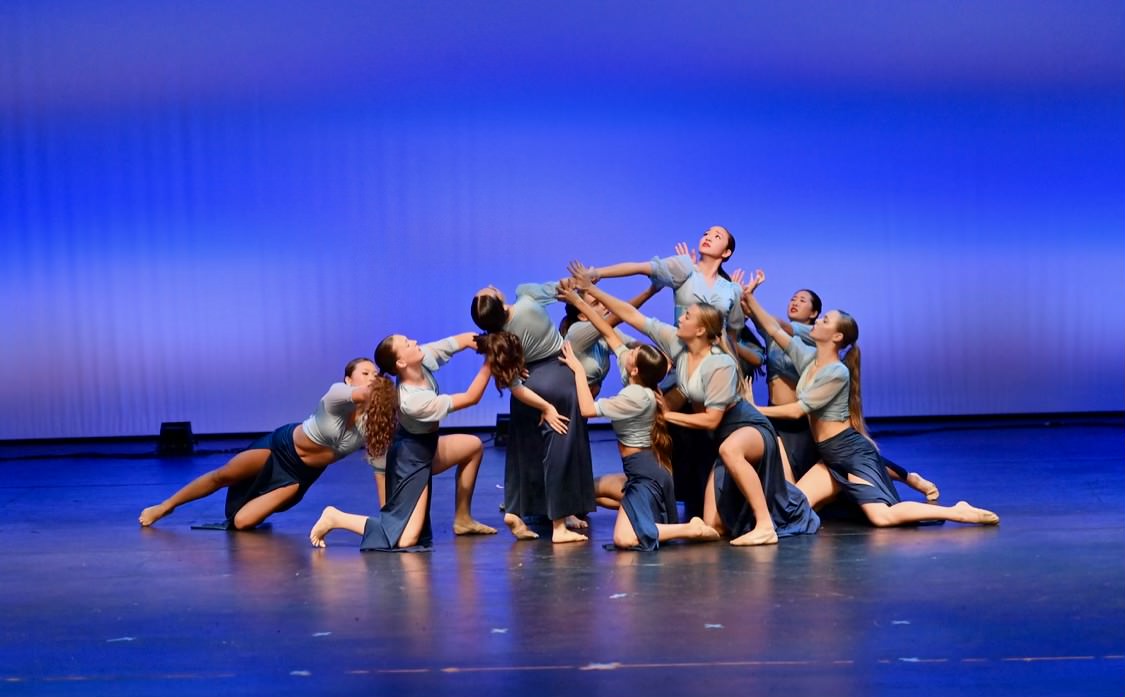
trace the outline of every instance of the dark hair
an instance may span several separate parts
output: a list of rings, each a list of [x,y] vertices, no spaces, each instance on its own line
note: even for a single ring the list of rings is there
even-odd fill
[[[558,329],[560,334],[565,337],[570,327],[574,324],[580,321],[581,312],[577,307],[568,303],[565,306],[565,313],[564,318],[560,321]]]
[[[363,357],[356,357],[349,361],[344,368],[344,377],[346,378],[351,377],[353,373],[360,363],[368,362],[372,362],[371,358]]]
[[[508,318],[503,302],[499,297],[490,294],[474,295],[471,307],[471,315],[475,324],[485,332],[498,332],[503,330]]]
[[[743,326],[738,335],[738,341],[756,346],[762,350],[763,354],[767,351],[766,347],[758,336],[746,326]],[[740,367],[743,367],[748,374],[753,377],[764,375],[766,367],[765,362],[755,367],[740,359]]]
[[[394,335],[389,335],[380,341],[375,350],[374,354],[375,364],[384,376],[397,375],[397,356],[393,347],[393,341]]]
[[[661,398],[660,383],[667,374],[669,367],[668,358],[663,352],[648,344],[640,344],[635,354],[634,366],[637,370],[637,383],[652,390]],[[652,450],[659,464],[670,472],[672,471],[671,458],[672,442],[662,408],[658,404],[654,417],[651,433]]]
[[[728,245],[725,251],[729,250],[732,257],[736,247],[736,241],[734,236],[728,229],[723,226],[713,226],[719,228],[726,232],[728,236]],[[717,271],[718,275],[730,282],[730,275],[724,270],[723,263],[721,260]]]
[[[819,295],[812,290],[807,288],[798,289],[797,293],[802,292],[809,293],[812,306],[816,314],[814,319],[820,316],[822,309],[822,301]]]

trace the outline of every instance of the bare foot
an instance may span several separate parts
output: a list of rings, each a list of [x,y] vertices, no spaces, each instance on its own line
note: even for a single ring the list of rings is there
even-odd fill
[[[924,478],[916,472],[910,472],[906,480],[906,484],[917,491],[923,494],[928,502],[938,501],[940,494],[939,489],[935,484]]]
[[[712,527],[707,525],[700,517],[692,517],[688,524],[693,535],[693,539],[700,541],[714,541],[721,538],[720,533]]]
[[[517,540],[533,540],[539,537],[537,533],[529,529],[526,524],[520,517],[510,513],[504,515],[504,522]]]
[[[959,514],[957,522],[986,525],[997,525],[999,522],[999,516],[993,512],[988,510],[974,507],[966,501],[960,501],[951,508]]]
[[[568,529],[575,530],[582,530],[586,529],[590,526],[587,521],[573,515],[571,515],[566,517],[565,524]]]
[[[772,526],[767,529],[761,529],[756,528],[745,534],[737,538],[731,540],[730,544],[734,546],[749,546],[770,545],[777,544],[778,538],[775,530]]]
[[[168,507],[164,504],[159,504],[143,509],[138,519],[141,526],[149,526],[172,512],[174,508]]]
[[[473,519],[469,518],[465,520],[455,520],[453,526],[454,535],[489,535],[496,534],[498,530]]]
[[[587,536],[562,527],[553,530],[552,539],[553,543],[558,544],[587,541]]]
[[[331,531],[337,528],[337,517],[340,511],[331,505],[324,508],[320,517],[314,525],[309,534],[310,541],[314,547],[322,548],[326,547],[325,537]]]

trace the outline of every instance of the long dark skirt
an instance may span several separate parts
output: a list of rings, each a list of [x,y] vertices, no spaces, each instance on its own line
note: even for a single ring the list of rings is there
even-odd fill
[[[802,491],[785,479],[775,432],[769,421],[755,408],[743,399],[728,409],[715,433],[716,445],[720,444],[739,428],[750,427],[758,430],[764,442],[763,456],[754,466],[761,482],[767,505],[778,537],[815,533],[819,529],[820,521]],[[715,462],[715,490],[718,512],[731,537],[737,537],[754,529],[756,520],[750,505],[720,459]]]
[[[298,485],[297,494],[274,512],[286,511],[296,505],[304,496],[308,489],[323,472],[324,468],[307,466],[298,456],[293,439],[293,433],[299,424],[293,423],[282,427],[254,441],[247,449],[270,449],[270,455],[256,478],[232,484],[227,490],[225,508],[227,528],[233,528],[234,518],[238,511],[253,499],[280,488],[294,484]]]
[[[426,487],[431,485],[432,477],[432,464],[436,454],[439,436],[437,432],[420,435],[411,433],[400,427],[397,431],[387,455],[386,487],[387,499],[377,518],[367,518],[360,549],[366,551],[416,551],[427,550],[432,547],[432,534],[430,522],[430,503],[432,495],[427,500],[423,525],[417,545],[407,548],[398,547],[401,536]]]
[[[704,430],[688,428],[670,424],[668,428],[672,441],[672,456],[674,488],[678,500],[684,503],[685,517],[690,518],[702,515],[704,496],[706,485],[717,456],[716,446],[711,434]]]
[[[795,481],[799,481],[820,459],[807,417],[802,417],[797,419],[769,419],[781,441],[785,449]]]
[[[594,487],[591,456],[585,420],[579,411],[573,372],[554,356],[528,365],[529,376],[523,384],[556,408],[561,415],[569,418],[567,434],[561,436],[545,424],[539,425],[540,412],[512,398],[509,444],[506,451],[504,504],[506,512],[522,516],[545,515],[552,520],[595,511]]]
[[[885,461],[871,442],[853,429],[849,428],[839,434],[816,445],[833,479],[842,488],[841,495],[861,505],[868,503],[883,503],[893,505],[902,501],[886,470]],[[850,473],[870,484],[856,484],[849,481]]]
[[[627,516],[640,543],[634,549],[641,551],[653,551],[659,547],[659,535],[657,524],[676,523],[678,519],[672,475],[659,464],[651,450],[644,450],[622,459],[626,479],[621,505]]]

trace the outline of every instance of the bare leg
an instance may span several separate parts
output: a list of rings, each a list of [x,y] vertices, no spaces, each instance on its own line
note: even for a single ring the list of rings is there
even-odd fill
[[[610,510],[619,509],[627,476],[623,473],[604,475],[595,480],[595,500],[597,505]]]
[[[504,523],[508,526],[514,537],[518,540],[533,540],[539,537],[538,533],[532,531],[520,517],[511,513],[506,513],[504,517]]]
[[[325,536],[333,530],[343,529],[359,535],[363,535],[368,518],[365,516],[343,512],[331,506],[327,506],[323,510],[321,515],[312,528],[309,535],[313,547],[326,547]]]
[[[380,510],[386,503],[386,477],[385,472],[375,471],[373,476],[376,484],[379,503]]]
[[[472,499],[480,464],[483,458],[483,443],[475,436],[464,434],[440,436],[433,464],[433,475],[439,474],[457,465],[454,521],[453,530],[456,535],[481,534],[496,534],[496,529],[473,519],[471,512]]]
[[[713,467],[711,473],[709,474],[704,494],[703,517],[705,524],[724,535],[728,532],[719,515],[717,509],[717,504],[715,494],[715,475]]]
[[[840,491],[840,485],[833,480],[826,465],[822,462],[817,462],[795,485],[803,492],[814,510],[832,499]]]
[[[878,527],[898,526],[928,520],[945,520],[969,524],[994,525],[999,524],[999,517],[991,511],[974,507],[964,500],[953,506],[942,506],[933,504],[916,502],[901,502],[891,506],[884,503],[875,503],[863,504],[861,507],[871,523]]]
[[[558,544],[584,541],[589,540],[587,536],[568,529],[567,524],[567,518],[552,519],[552,542]]]
[[[410,547],[418,544],[424,524],[430,493],[430,487],[426,486],[423,490],[400,537],[396,547],[403,548]]]
[[[657,524],[660,542],[675,540],[685,540],[703,542],[714,541],[721,538],[719,531],[708,525],[700,517],[693,517],[688,523],[678,524]]]
[[[784,444],[780,437],[778,437],[777,442],[782,463],[785,480],[792,484],[796,483],[789,458]]]
[[[273,490],[255,498],[248,502],[235,514],[233,522],[235,528],[241,530],[251,529],[259,524],[295,496],[299,488],[299,484],[293,484]]]
[[[632,524],[623,508],[618,508],[618,512],[615,519],[613,538],[614,545],[619,548],[623,548],[627,549],[639,546],[639,539]]]
[[[162,503],[145,508],[137,519],[142,526],[149,526],[170,513],[182,504],[205,497],[234,483],[256,476],[263,468],[270,455],[270,449],[254,449],[243,451],[232,458],[223,466],[202,475],[180,489]]]
[[[737,486],[749,504],[755,517],[755,527],[750,531],[730,541],[732,545],[741,546],[777,544],[778,538],[768,508],[760,478],[751,463],[756,462],[764,455],[764,442],[760,433],[754,428],[744,427],[737,430],[725,439],[719,448],[720,457]]]

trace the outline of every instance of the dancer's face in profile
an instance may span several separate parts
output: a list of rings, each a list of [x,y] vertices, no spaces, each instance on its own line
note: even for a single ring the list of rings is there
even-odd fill
[[[377,369],[374,363],[370,361],[359,361],[353,368],[351,373],[345,377],[345,383],[352,386],[361,387],[366,387],[372,384],[377,374]]]
[[[843,335],[838,330],[838,323],[840,316],[839,311],[833,310],[825,314],[814,323],[813,328],[808,335],[815,341],[826,341],[837,343],[843,340]]]
[[[394,351],[396,359],[396,364],[403,367],[420,364],[423,359],[423,352],[418,342],[403,335],[395,335],[392,340],[392,347]]]
[[[790,321],[806,324],[811,324],[816,318],[817,313],[814,307],[812,297],[807,291],[803,290],[797,292],[791,297],[788,308],[787,315]]]
[[[700,239],[698,249],[701,256],[716,257],[716,258],[725,259],[729,257],[730,235],[724,228],[717,226],[713,226],[706,231]]]
[[[677,328],[676,336],[685,341],[696,337],[705,335],[705,330],[700,320],[699,315],[700,311],[698,305],[690,305],[681,316]]]

